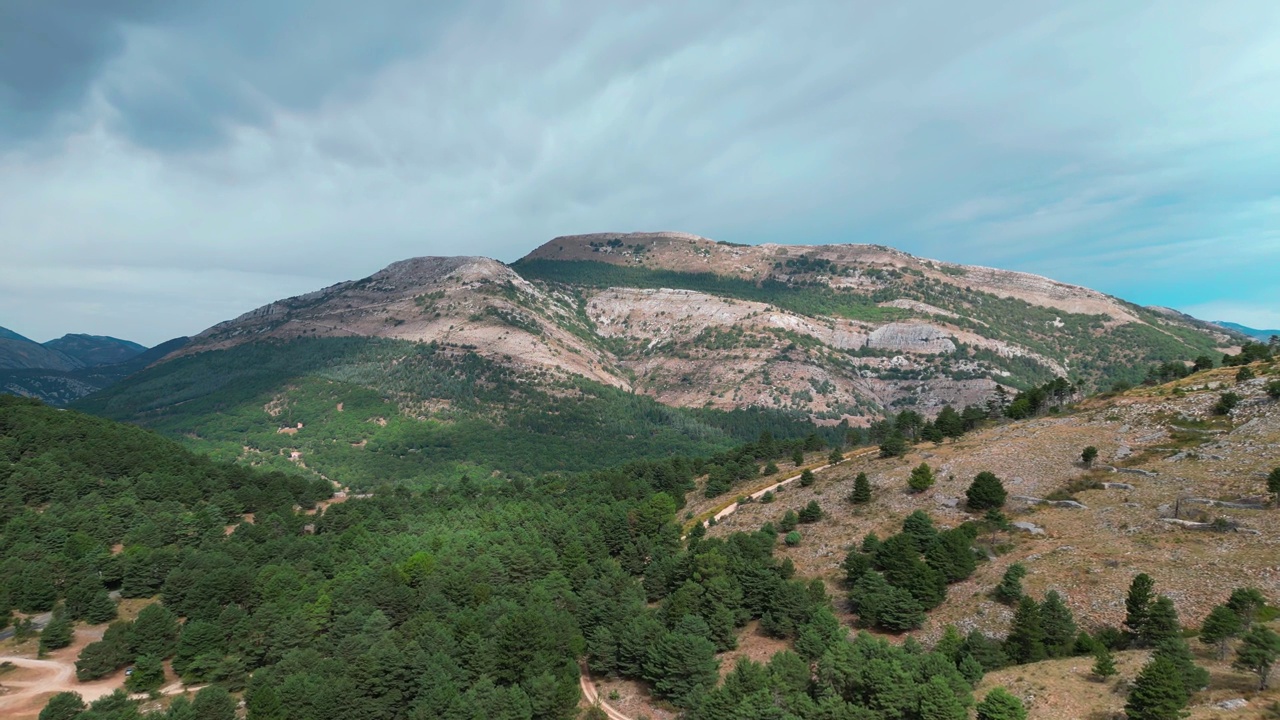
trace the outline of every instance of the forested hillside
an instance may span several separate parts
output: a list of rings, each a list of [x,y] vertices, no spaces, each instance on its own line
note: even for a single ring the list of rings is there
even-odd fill
[[[796,648],[775,656],[765,674],[715,697],[720,706],[763,682],[774,700],[799,718],[860,717],[878,703],[892,702],[914,718],[943,692],[962,708],[974,682],[943,656],[903,653],[872,639],[847,640],[821,584],[792,578],[792,567],[773,558],[777,535],[769,530],[682,543],[676,514],[706,460],[679,458],[581,474],[551,474],[523,483],[487,477],[422,491],[382,485],[371,498],[330,505],[317,517],[298,512],[328,493],[325,485],[278,473],[266,474],[193,456],[146,431],[14,399],[0,400],[0,473],[5,495],[3,604],[27,613],[64,606],[69,616],[103,623],[113,614],[105,591],[161,599],[131,622],[116,624],[81,653],[76,674],[86,681],[131,664],[130,690],[154,689],[151,670],[167,659],[188,683],[212,682],[245,696],[250,720],[286,718],[422,718],[540,720],[577,715],[580,657],[595,668],[651,682],[655,694],[679,707],[694,707],[718,681],[716,652],[735,647],[738,627],[756,618]],[[849,674],[868,653],[892,664],[894,674],[849,693]],[[108,696],[78,718],[134,718],[136,705]],[[703,705],[699,717],[737,717]],[[190,706],[176,702],[168,716],[181,718]],[[226,534],[223,524],[253,513]]]
[[[87,412],[141,423],[224,459],[238,459],[255,465],[292,470],[301,465],[357,489],[389,480],[410,485],[455,480],[462,474],[531,476],[550,471],[575,471],[614,466],[631,460],[719,452],[769,432],[779,439],[803,437],[815,428],[796,414],[755,410],[726,411],[670,408],[648,398],[572,376],[523,373],[485,358],[465,347],[358,338],[321,338],[241,345],[169,361],[77,406]],[[819,431],[843,443],[845,427],[835,426]]]

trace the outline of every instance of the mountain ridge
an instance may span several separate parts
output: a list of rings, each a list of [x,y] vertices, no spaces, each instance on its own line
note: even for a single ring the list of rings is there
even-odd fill
[[[1026,273],[932,261],[881,245],[736,245],[678,232],[589,234],[553,238],[510,265],[475,256],[409,258],[371,275],[265,305],[198,333],[177,357],[271,339],[364,337],[455,345],[531,375],[574,376],[651,397],[673,407],[764,408],[807,415],[819,421],[864,423],[891,408],[916,407],[929,415],[946,404],[958,406],[980,402],[998,389],[1030,388],[1060,375],[1096,387],[1141,380],[1147,364],[1221,352],[1237,344],[1243,337],[1186,316],[1143,307],[1093,290]]]

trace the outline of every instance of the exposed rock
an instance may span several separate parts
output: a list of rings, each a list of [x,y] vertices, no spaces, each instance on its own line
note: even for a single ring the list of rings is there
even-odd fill
[[[1131,456],[1133,454],[1131,448],[1126,445],[1120,445],[1117,449],[1114,456],[1114,460],[1121,460]]]
[[[1021,521],[1011,523],[1016,528],[1027,532],[1033,535],[1045,535],[1044,529],[1031,522]]]
[[[948,333],[937,327],[925,324],[891,323],[871,332],[866,345],[874,349],[895,350],[920,353],[938,354],[955,352],[955,345]]]
[[[1245,708],[1249,705],[1248,701],[1242,698],[1236,698],[1234,699],[1224,700],[1214,704],[1214,708],[1225,710],[1236,710]]]
[[[1027,496],[1011,496],[1009,499],[1035,505],[1040,504],[1056,507],[1070,508],[1075,509],[1087,509],[1087,506],[1077,501],[1071,500],[1051,500]]]
[[[1128,483],[1108,482],[1104,482],[1102,485],[1103,489],[1116,490],[1133,490],[1134,486]]]

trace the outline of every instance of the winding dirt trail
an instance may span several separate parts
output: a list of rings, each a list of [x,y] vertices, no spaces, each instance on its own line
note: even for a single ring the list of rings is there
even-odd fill
[[[75,678],[74,654],[69,657],[52,657],[45,660],[19,656],[0,656],[0,663],[8,662],[17,668],[0,676],[0,684],[8,691],[0,696],[0,716],[12,720],[37,717],[49,697],[60,692],[68,691],[79,693],[87,703],[110,694],[124,685],[124,675],[123,671],[96,681],[81,683]]]
[[[634,720],[610,705],[606,701],[599,697],[598,691],[590,674],[584,663],[580,663],[580,686],[584,697],[588,704],[599,707],[610,720]]]

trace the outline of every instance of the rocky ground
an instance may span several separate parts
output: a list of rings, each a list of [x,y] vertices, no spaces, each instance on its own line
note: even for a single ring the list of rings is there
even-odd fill
[[[998,425],[941,445],[923,444],[902,459],[857,458],[822,472],[812,488],[787,487],[772,504],[749,503],[710,530],[713,537],[756,528],[816,499],[828,514],[820,523],[799,526],[805,540],[797,547],[777,549],[795,563],[799,575],[824,578],[832,595],[843,599],[840,564],[847,550],[867,533],[893,534],[912,510],[926,509],[940,526],[954,526],[970,518],[963,505],[964,492],[975,474],[986,469],[999,475],[1012,497],[1005,509],[1012,519],[1030,529],[994,538],[998,553],[969,579],[950,587],[947,600],[914,635],[928,644],[949,624],[1003,636],[1012,612],[987,596],[1010,563],[1021,562],[1029,571],[1022,585],[1036,598],[1052,588],[1062,593],[1084,629],[1121,624],[1127,587],[1135,574],[1145,571],[1155,579],[1158,591],[1173,599],[1184,625],[1195,626],[1236,587],[1252,585],[1280,604],[1280,511],[1266,502],[1265,475],[1280,464],[1280,404],[1264,395],[1265,383],[1280,376],[1280,366],[1258,368],[1259,379],[1235,383],[1235,368],[1210,371],[1166,386],[1139,389],[1114,398],[1090,400],[1066,414]],[[923,462],[932,465],[939,482],[925,493],[908,494],[906,480],[911,468]],[[874,489],[874,502],[860,508],[845,501],[858,471],[867,471]],[[1211,409],[1225,389],[1244,397],[1229,417],[1214,416]],[[1187,524],[1221,518],[1238,527],[1229,533],[1194,528]],[[1091,444],[1101,452],[1093,470],[1081,466],[1080,451]],[[1080,507],[1039,505],[1031,499],[1070,497]],[[1107,483],[1106,489],[1071,490],[1082,483]],[[1032,667],[1005,671],[1032,677]],[[1038,717],[1088,717],[1083,715],[1034,714]],[[1222,667],[1223,677],[1246,677]]]

